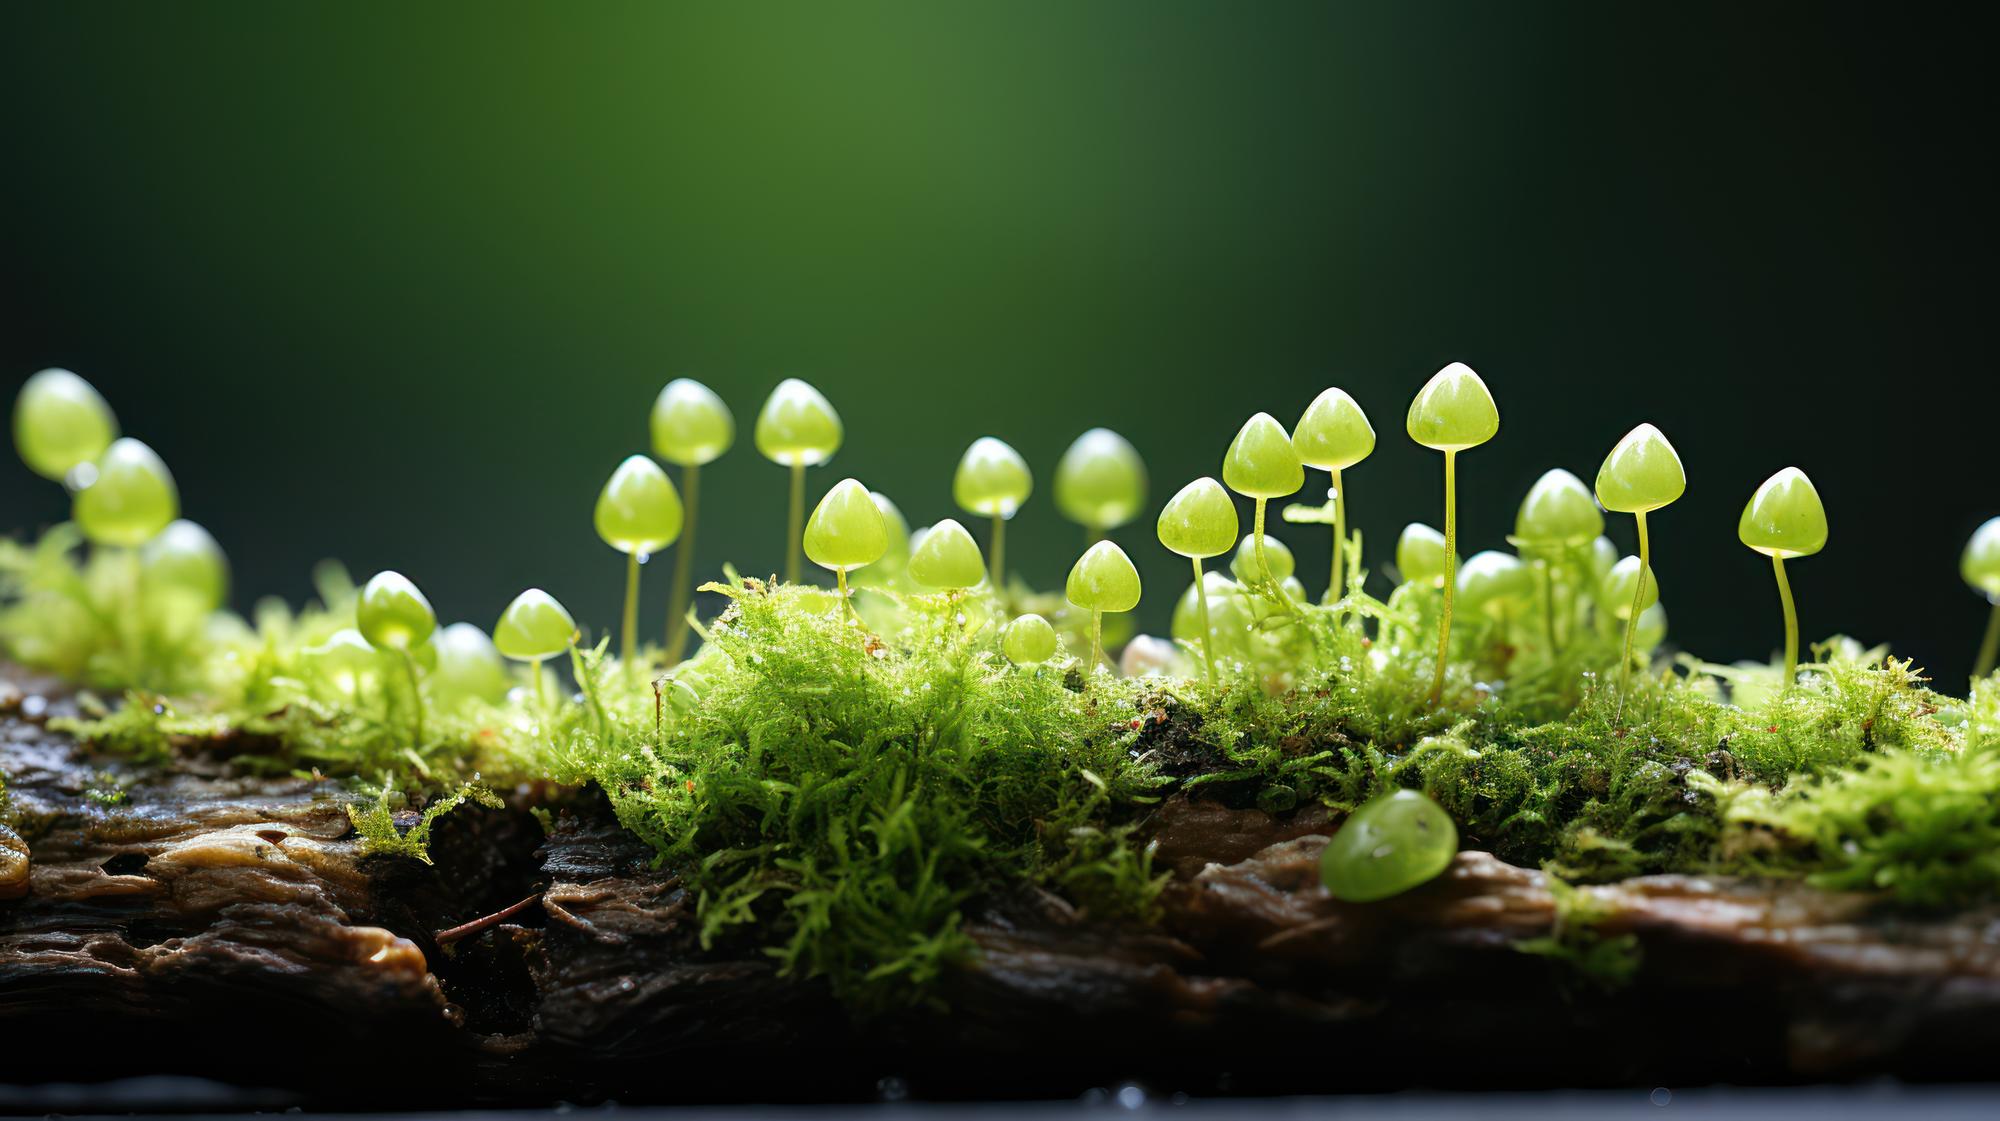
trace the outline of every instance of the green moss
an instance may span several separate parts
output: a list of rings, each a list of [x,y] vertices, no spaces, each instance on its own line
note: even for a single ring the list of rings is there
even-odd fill
[[[430,864],[428,847],[431,830],[439,818],[468,802],[496,809],[504,808],[504,803],[488,789],[478,783],[466,783],[449,793],[433,799],[405,826],[399,822],[410,803],[410,796],[385,778],[372,799],[347,805],[349,819],[362,839],[365,856],[398,856]]]
[[[129,634],[96,622],[116,604],[117,586],[59,532],[37,546],[0,549],[0,639],[13,657],[124,694],[58,725],[107,751],[162,765],[188,752],[221,752],[246,772],[316,774],[367,792],[350,813],[369,853],[421,860],[437,817],[498,787],[602,786],[618,817],[694,890],[702,940],[761,946],[789,976],[820,979],[863,1012],[936,1001],[941,978],[974,951],[967,924],[1030,886],[1055,893],[1088,915],[1122,923],[1153,919],[1162,882],[1147,845],[1151,807],[1174,793],[1282,815],[1315,804],[1343,813],[1396,786],[1425,789],[1457,821],[1464,843],[1580,884],[1660,871],[1771,874],[1926,908],[2000,898],[2000,686],[1986,681],[1965,702],[1935,694],[1912,666],[1843,640],[1822,645],[1797,687],[1780,691],[1775,667],[1657,664],[1622,697],[1612,688],[1623,634],[1584,603],[1563,597],[1558,647],[1543,640],[1550,627],[1466,616],[1454,630],[1444,706],[1428,704],[1439,597],[1410,585],[1382,600],[1351,590],[1339,610],[1303,603],[1290,613],[1258,600],[1254,629],[1219,664],[1214,687],[1191,675],[1128,679],[1059,665],[1023,671],[999,655],[1000,604],[983,594],[929,598],[870,588],[859,627],[825,591],[738,579],[714,587],[733,601],[695,658],[669,672],[621,663],[601,643],[572,651],[573,696],[539,707],[526,680],[505,700],[428,695],[427,740],[411,744],[407,679],[390,666],[358,683],[330,679],[305,652],[353,621],[353,586],[337,568],[320,573],[320,600],[296,612],[265,603],[247,620],[217,614],[195,631],[146,631],[135,662]],[[1597,938],[1584,896],[1560,895],[1574,910],[1540,951],[1612,980],[1630,966],[1623,942]],[[1025,594],[1075,643],[1079,615]]]
[[[926,1000],[941,970],[971,951],[963,927],[972,900],[1028,882],[1058,886],[1087,907],[1118,917],[1143,916],[1159,883],[1120,819],[1154,799],[1161,780],[1131,756],[1132,689],[1073,691],[1056,672],[1020,672],[995,655],[990,622],[963,622],[951,600],[914,597],[900,601],[905,629],[890,646],[872,642],[821,593],[742,580],[724,588],[735,604],[711,629],[713,653],[702,661],[703,701],[655,742],[611,743],[576,757],[578,770],[604,786],[622,822],[658,847],[696,889],[704,943],[737,936],[756,937],[789,975],[826,978],[838,994],[864,1008]]]
[[[1607,992],[1627,986],[1637,975],[1644,959],[1637,937],[1633,934],[1605,935],[1599,926],[1614,914],[1609,907],[1589,893],[1576,888],[1551,871],[1544,870],[1555,910],[1550,934],[1514,943],[1516,950],[1548,959],[1562,967],[1564,977]]]

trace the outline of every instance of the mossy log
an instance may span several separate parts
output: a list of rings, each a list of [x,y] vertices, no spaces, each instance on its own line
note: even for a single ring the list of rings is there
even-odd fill
[[[588,791],[571,797],[548,831],[526,812],[468,807],[439,821],[431,865],[364,854],[333,784],[310,777],[252,778],[230,755],[255,745],[194,743],[170,768],[99,758],[43,724],[67,703],[15,672],[0,693],[0,769],[7,777],[9,827],[0,831],[0,1084],[173,1072],[295,1091],[318,1103],[402,1105],[538,1101],[869,1098],[885,1077],[932,1096],[1059,1095],[1127,1079],[1185,1092],[1328,1092],[1420,1086],[1554,1086],[1990,1076],[1986,1042],[2000,1027],[2000,910],[1915,916],[1793,882],[1658,875],[1565,892],[1538,872],[1465,851],[1440,880],[1383,904],[1343,906],[1320,888],[1316,860],[1334,823],[1316,809],[1283,816],[1175,797],[1146,824],[1170,881],[1156,922],[1107,924],[1028,884],[983,902],[969,931],[979,951],[942,986],[944,1008],[856,1020],[817,982],[788,978],[750,940],[701,947],[691,892]],[[1581,902],[1593,913],[1592,939],[1631,938],[1642,964],[1614,990],[1521,945],[1554,937]]]

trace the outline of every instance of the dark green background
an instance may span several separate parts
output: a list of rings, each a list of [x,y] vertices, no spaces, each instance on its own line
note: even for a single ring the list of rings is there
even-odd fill
[[[188,515],[209,524],[236,558],[240,603],[269,591],[300,599],[315,558],[407,571],[449,617],[489,623],[515,590],[541,583],[598,626],[614,618],[620,559],[593,537],[589,507],[609,468],[645,443],[647,405],[670,376],[701,377],[748,420],[781,375],[813,380],[844,413],[849,441],[813,492],[850,473],[893,495],[917,522],[948,515],[950,466],[974,436],[999,434],[1027,454],[1045,487],[1016,522],[1012,555],[1036,583],[1057,583],[1079,544],[1046,499],[1047,471],[1076,432],[1099,423],[1129,434],[1153,465],[1156,501],[1219,460],[1235,427],[1258,408],[1290,422],[1324,384],[1347,386],[1374,415],[1382,448],[1351,476],[1354,510],[1378,566],[1403,521],[1439,519],[1441,460],[1404,439],[1401,415],[1422,379],[1453,358],[1477,367],[1500,400],[1502,435],[1461,461],[1466,551],[1497,544],[1527,483],[1551,464],[1585,475],[1633,422],[1659,422],[1687,459],[1689,496],[1656,518],[1658,562],[1677,640],[1711,657],[1763,656],[1779,638],[1768,564],[1735,542],[1736,513],[1765,474],[1796,462],[1820,484],[1833,526],[1828,552],[1793,565],[1806,631],[1891,639],[1959,685],[1984,615],[1955,573],[1963,535],[1999,507],[1989,317],[1991,99],[1978,37],[1939,12],[1813,5],[1147,4],[1022,5],[9,5],[0,12],[0,369],[9,383],[57,363],[90,377],[178,472]],[[702,562],[778,566],[785,479],[746,440],[714,468]],[[10,460],[0,468],[0,525],[28,528],[63,516],[63,498]],[[1120,535],[1149,579],[1141,624],[1159,629],[1183,568],[1152,541],[1150,520]],[[1325,535],[1292,530],[1309,577],[1324,567]],[[656,565],[646,617],[665,602]]]

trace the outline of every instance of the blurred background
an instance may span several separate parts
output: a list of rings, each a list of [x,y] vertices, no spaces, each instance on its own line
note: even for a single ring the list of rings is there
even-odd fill
[[[1986,613],[1955,571],[1965,535],[2000,506],[1993,456],[2000,392],[1989,358],[1993,232],[1986,48],[1966,27],[1902,6],[1107,2],[999,5],[7,5],[0,30],[0,389],[52,364],[83,373],[176,471],[186,507],[232,554],[240,607],[267,593],[302,600],[316,559],[406,571],[447,618],[490,622],[522,586],[544,585],[599,629],[616,621],[623,559],[594,536],[590,507],[613,465],[646,446],[649,403],[672,376],[703,379],[737,410],[740,444],[706,472],[701,567],[780,568],[787,476],[750,446],[753,413],[781,376],[813,381],[844,415],[848,441],[810,494],[850,474],[893,496],[917,525],[949,515],[952,465],[975,436],[1004,437],[1037,468],[1039,492],[1010,528],[1009,558],[1036,585],[1057,587],[1082,540],[1048,500],[1048,477],[1067,442],[1093,424],[1124,432],[1151,464],[1154,505],[1219,462],[1237,426],[1258,409],[1291,423],[1321,387],[1343,385],[1372,413],[1381,446],[1348,480],[1375,583],[1406,520],[1440,521],[1442,458],[1407,441],[1401,418],[1421,382],[1452,359],[1474,365],[1499,399],[1501,436],[1461,458],[1463,553],[1501,545],[1525,488],[1550,465],[1591,478],[1607,449],[1638,420],[1658,422],[1685,456],[1690,491],[1652,522],[1674,642],[1715,660],[1767,656],[1782,636],[1768,562],[1736,542],[1735,518],[1757,483],[1789,463],[1815,478],[1833,527],[1827,552],[1791,565],[1805,633],[1889,641],[1960,689]],[[1162,631],[1185,567],[1153,540],[1151,514],[1118,534],[1149,582],[1139,625]],[[66,498],[9,457],[0,466],[0,529],[24,533],[67,516]],[[1323,528],[1282,528],[1315,592],[1329,542]],[[653,564],[643,611],[657,632],[670,566]]]

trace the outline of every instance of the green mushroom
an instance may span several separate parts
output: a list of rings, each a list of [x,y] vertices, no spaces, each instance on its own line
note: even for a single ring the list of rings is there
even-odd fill
[[[634,454],[622,461],[601,490],[594,509],[594,525],[602,540],[628,556],[626,585],[621,631],[620,659],[629,674],[635,665],[641,557],[657,552],[678,540],[684,524],[684,507],[673,483],[661,467],[647,456]]]
[[[1576,475],[1560,467],[1545,472],[1531,487],[1517,512],[1514,534],[1509,539],[1524,555],[1532,559],[1541,576],[1546,637],[1550,651],[1559,651],[1554,570],[1602,534],[1604,525],[1602,513],[1591,493]]]
[[[341,628],[320,643],[303,648],[300,652],[303,662],[322,678],[338,687],[359,705],[367,683],[373,680],[380,665],[380,652],[355,628]]]
[[[1795,681],[1798,653],[1798,629],[1794,602],[1784,565],[1786,559],[1811,555],[1823,549],[1829,532],[1824,507],[1810,479],[1797,467],[1787,467],[1776,473],[1759,486],[1746,505],[1739,521],[1739,539],[1748,547],[1771,558],[1785,618],[1785,656],[1783,684],[1787,688]]]
[[[1024,667],[1040,665],[1055,656],[1059,645],[1057,633],[1047,619],[1040,615],[1030,613],[1018,617],[1007,624],[1001,635],[1003,653],[1013,664]]]
[[[1295,571],[1295,558],[1289,547],[1276,537],[1267,535],[1260,539],[1254,535],[1244,535],[1230,560],[1230,570],[1239,582],[1247,586],[1266,584],[1281,584],[1293,578]]]
[[[1658,574],[1642,564],[1638,556],[1628,555],[1614,563],[1603,578],[1599,590],[1599,598],[1614,619],[1628,622],[1659,600]]]
[[[1293,494],[1304,485],[1303,465],[1284,427],[1268,413],[1260,412],[1251,417],[1241,428],[1229,447],[1224,460],[1223,480],[1229,489],[1252,499],[1254,504],[1252,538],[1261,551],[1265,541],[1264,527],[1268,500]],[[1267,577],[1272,567],[1260,557],[1257,568],[1266,575],[1261,587],[1272,601],[1288,612],[1292,605],[1273,579]]]
[[[1994,517],[1981,524],[1970,537],[1962,554],[1960,567],[1962,578],[1975,591],[1985,596],[1991,605],[1988,622],[1971,675],[1975,680],[1985,678],[1993,671],[2000,648],[2000,517]]]
[[[1686,490],[1686,476],[1678,453],[1655,425],[1642,422],[1617,443],[1602,464],[1594,486],[1598,502],[1608,511],[1634,514],[1639,545],[1638,560],[1642,574],[1651,570],[1647,514],[1675,502]],[[1624,648],[1620,668],[1620,692],[1622,697],[1629,682],[1634,625],[1643,606],[1635,601],[1620,617],[1626,620]],[[1648,584],[1645,580],[1634,581],[1635,595]]]
[[[207,530],[193,521],[177,519],[144,545],[140,554],[142,577],[150,595],[179,596],[201,613],[214,612],[226,602],[230,578],[228,561],[221,547]]]
[[[1532,596],[1532,578],[1530,570],[1517,556],[1493,550],[1483,550],[1468,558],[1457,572],[1457,598],[1463,610],[1500,622],[1503,632],[1510,626],[1515,610]]]
[[[1004,563],[1005,525],[1028,499],[1033,487],[1032,474],[1024,459],[1004,441],[989,436],[977,439],[970,445],[957,466],[953,481],[953,500],[966,512],[991,519],[990,569],[995,590],[1003,593],[1007,584]]]
[[[494,646],[507,658],[530,663],[535,681],[537,708],[546,713],[546,698],[541,663],[569,648],[578,638],[577,628],[572,616],[556,599],[540,588],[530,588],[518,595],[503,612],[493,631]]]
[[[17,397],[14,415],[14,432],[17,449],[24,462],[37,474],[58,482],[66,482],[72,470],[103,455],[120,433],[116,417],[101,395],[84,379],[68,370],[51,368],[28,377]]]
[[[838,451],[845,433],[840,418],[826,398],[812,386],[796,378],[783,379],[761,408],[754,428],[754,442],[763,456],[791,470],[786,581],[796,583],[800,580],[806,467],[823,464]]]
[[[1085,528],[1092,541],[1133,520],[1144,507],[1149,489],[1148,473],[1142,458],[1132,444],[1118,433],[1098,426],[1083,433],[1070,445],[1059,461],[1053,479],[1054,500],[1062,515]]]
[[[685,525],[677,548],[666,635],[666,659],[669,666],[681,662],[690,629],[686,618],[691,599],[695,541],[699,510],[701,468],[726,453],[733,444],[736,426],[731,410],[709,387],[690,378],[675,378],[664,387],[656,399],[649,419],[654,452],[662,459],[682,467],[681,489],[685,506]]]
[[[1171,620],[1171,635],[1184,643],[1202,642],[1205,654],[1209,647],[1242,656],[1245,652],[1255,616],[1242,587],[1221,572],[1205,571],[1200,585],[1191,584],[1177,602]]]
[[[356,625],[363,638],[376,649],[395,652],[406,670],[414,711],[414,749],[421,749],[424,743],[424,704],[419,681],[416,651],[427,643],[436,628],[435,614],[427,598],[408,578],[395,571],[382,571],[364,585],[356,604]]]
[[[94,464],[78,466],[77,476],[92,476],[73,499],[73,518],[86,537],[97,545],[135,549],[161,532],[179,515],[179,495],[174,480],[163,461],[143,442],[128,437],[115,440]]]
[[[1194,575],[1192,589],[1199,606],[1202,641],[1206,678],[1211,686],[1215,680],[1214,652],[1211,637],[1209,609],[1202,560],[1229,552],[1240,526],[1237,511],[1225,488],[1212,477],[1203,477],[1186,485],[1163,507],[1157,523],[1157,534],[1161,543],[1172,552],[1191,559]]]
[[[497,703],[504,699],[509,687],[504,662],[490,637],[474,624],[457,621],[438,630],[432,640],[437,656],[437,664],[430,677],[434,692],[452,700],[476,699],[489,703]]]
[[[1435,801],[1419,791],[1402,789],[1364,804],[1348,817],[1323,850],[1321,865],[1322,881],[1334,898],[1351,903],[1374,902],[1406,892],[1437,877],[1449,867],[1458,850],[1458,835],[1454,821]]]
[[[1445,535],[1427,524],[1414,522],[1405,526],[1398,539],[1395,551],[1397,570],[1405,583],[1437,589],[1443,588],[1447,573],[1455,570],[1455,558],[1449,559]]]
[[[878,491],[870,491],[870,497],[883,518],[887,541],[885,552],[878,561],[852,574],[851,579],[856,586],[887,586],[901,579],[906,573],[912,547],[911,532],[907,521],[900,509],[888,496]]]
[[[1109,540],[1096,542],[1077,561],[1068,576],[1065,593],[1068,602],[1092,613],[1091,673],[1095,673],[1102,664],[1102,617],[1105,612],[1128,612],[1140,602],[1142,588],[1139,575],[1126,552]]]
[[[1665,639],[1668,627],[1666,611],[1663,605],[1656,602],[1641,612],[1634,633],[1634,643],[1638,649],[1650,652],[1659,646]]]
[[[918,584],[938,590],[955,592],[974,587],[986,579],[986,570],[978,545],[964,526],[955,520],[947,518],[935,524],[915,539],[907,571],[910,578]]]
[[[1497,434],[1499,422],[1496,404],[1483,381],[1468,365],[1455,362],[1435,373],[1413,400],[1406,419],[1406,429],[1414,442],[1445,453],[1445,503],[1443,597],[1436,666],[1429,702],[1434,706],[1440,703],[1445,679],[1456,578],[1456,531],[1455,462],[1457,453],[1491,440]]]
[[[838,483],[817,504],[805,528],[803,544],[806,554],[815,563],[836,573],[839,595],[849,614],[858,623],[848,588],[848,572],[882,559],[889,546],[888,530],[881,512],[867,488],[850,477]]]
[[[1332,603],[1342,598],[1344,574],[1342,551],[1345,543],[1347,508],[1342,472],[1372,455],[1376,440],[1375,431],[1358,403],[1344,390],[1332,387],[1322,391],[1309,405],[1292,433],[1292,444],[1303,464],[1330,472],[1330,491],[1335,507],[1334,534],[1330,578],[1323,602]]]

